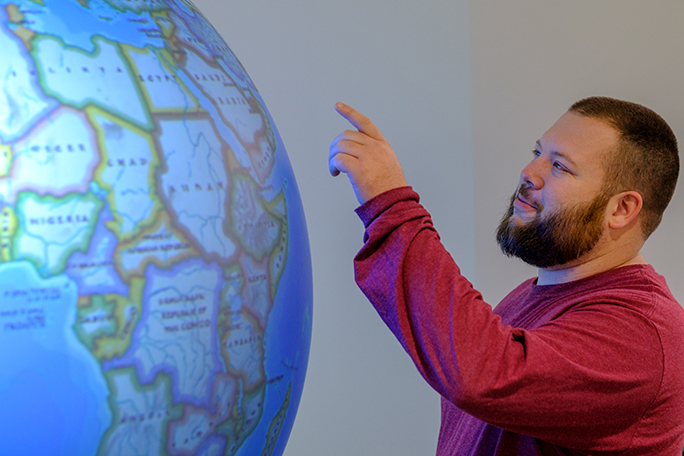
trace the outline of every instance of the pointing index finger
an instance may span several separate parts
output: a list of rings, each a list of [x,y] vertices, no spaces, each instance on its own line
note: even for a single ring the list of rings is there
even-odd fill
[[[348,121],[360,132],[365,134],[374,139],[385,139],[377,126],[372,121],[362,114],[351,107],[342,103],[338,102],[335,106],[336,111]]]

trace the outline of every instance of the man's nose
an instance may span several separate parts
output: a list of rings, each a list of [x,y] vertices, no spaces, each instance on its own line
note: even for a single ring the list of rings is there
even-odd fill
[[[539,189],[543,187],[544,183],[545,169],[543,156],[539,156],[533,160],[521,171],[520,180],[520,184],[525,184],[535,189]]]

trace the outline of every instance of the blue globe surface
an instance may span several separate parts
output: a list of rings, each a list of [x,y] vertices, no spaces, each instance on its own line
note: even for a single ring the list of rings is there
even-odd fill
[[[193,4],[185,0],[0,0],[0,337],[0,440],[3,454],[42,455],[280,455],[284,450],[302,393],[311,333],[312,291],[310,254],[302,206],[287,154],[259,92],[231,50]]]

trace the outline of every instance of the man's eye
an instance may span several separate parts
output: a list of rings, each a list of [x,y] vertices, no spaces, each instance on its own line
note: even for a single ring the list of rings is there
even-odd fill
[[[541,153],[541,152],[537,150],[534,150],[532,151],[534,156],[537,157],[542,154]]]
[[[561,171],[566,171],[562,164],[558,162],[554,162],[553,165],[553,167]]]

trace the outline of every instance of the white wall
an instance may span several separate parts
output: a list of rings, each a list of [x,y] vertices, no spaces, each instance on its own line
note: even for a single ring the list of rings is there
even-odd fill
[[[369,115],[389,138],[401,160],[410,183],[420,192],[447,246],[467,274],[494,305],[520,281],[535,274],[534,270],[500,255],[492,234],[535,142],[575,100],[592,95],[607,95],[643,103],[663,115],[684,142],[684,30],[680,27],[684,3],[677,1],[616,0],[557,2],[542,0],[467,2],[463,0],[349,0],[341,3],[309,0],[195,0],[241,60],[264,97],[287,148],[298,181],[308,221],[314,269],[314,327],[309,371],[298,416],[285,454],[289,456],[330,455],[433,455],[439,420],[438,397],[424,384],[409,360],[353,283],[352,258],[361,245],[362,228],[352,211],[357,204],[345,178],[332,179],[327,173],[328,143],[347,126],[332,110],[335,101],[345,101]],[[684,217],[684,190],[680,187],[661,227],[647,244],[646,257],[667,277],[676,296],[684,302],[684,241],[680,225]]]
[[[472,186],[472,150],[470,106],[468,6],[466,0],[350,0],[343,2],[312,0],[199,0],[195,2],[221,33],[246,68],[264,98],[286,146],[302,195],[310,236],[314,276],[314,304],[313,333],[309,369],[300,408],[285,454],[290,456],[325,455],[434,455],[439,422],[439,397],[424,382],[399,345],[353,282],[352,259],[362,244],[363,226],[353,212],[357,202],[345,176],[335,179],[328,174],[327,157],[331,140],[348,126],[333,110],[335,101],[343,101],[361,110],[377,123],[398,153],[410,183],[419,191],[450,251],[460,258],[464,270],[472,276],[475,268]]]

